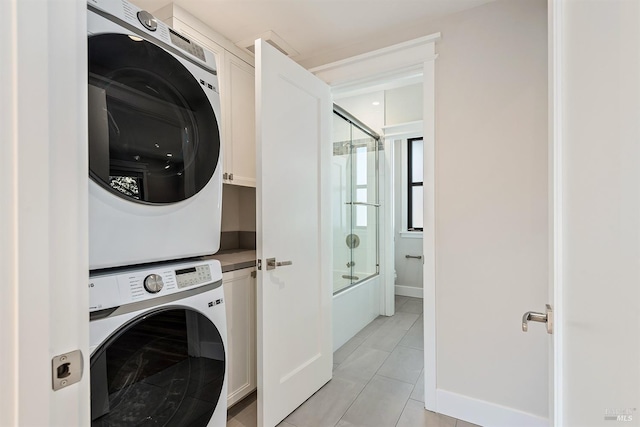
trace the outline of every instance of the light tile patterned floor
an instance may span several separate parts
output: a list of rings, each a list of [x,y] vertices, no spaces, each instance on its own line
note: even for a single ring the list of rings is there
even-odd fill
[[[396,296],[396,314],[391,317],[378,317],[334,353],[334,364],[333,379],[300,406],[281,423],[279,427],[473,427],[474,425],[460,420],[424,410],[423,335],[422,299]],[[227,427],[256,427],[256,397],[255,392],[229,410]]]

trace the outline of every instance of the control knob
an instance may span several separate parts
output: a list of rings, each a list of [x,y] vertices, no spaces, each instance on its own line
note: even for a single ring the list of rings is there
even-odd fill
[[[158,293],[163,288],[164,284],[161,276],[156,274],[149,274],[144,280],[144,289],[150,293]]]
[[[157,21],[152,14],[146,11],[143,10],[138,12],[137,16],[141,24],[150,31],[156,31],[157,27]]]

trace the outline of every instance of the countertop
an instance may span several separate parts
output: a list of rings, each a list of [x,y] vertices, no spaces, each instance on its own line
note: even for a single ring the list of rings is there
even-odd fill
[[[256,250],[240,249],[233,249],[231,250],[223,250],[213,255],[205,257],[208,259],[214,259],[220,261],[223,273],[240,269],[254,267],[256,266]]]

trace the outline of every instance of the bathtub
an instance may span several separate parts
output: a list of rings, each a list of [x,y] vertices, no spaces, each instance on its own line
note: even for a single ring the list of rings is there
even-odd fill
[[[333,299],[333,351],[337,350],[380,314],[381,295],[381,284],[380,275],[375,275],[351,287],[334,294]],[[346,272],[335,271],[334,274],[334,288],[338,286],[349,282],[349,280],[341,278],[343,274],[349,274]],[[357,273],[352,273],[357,276]]]

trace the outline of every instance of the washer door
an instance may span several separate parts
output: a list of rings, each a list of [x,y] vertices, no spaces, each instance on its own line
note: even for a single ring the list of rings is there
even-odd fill
[[[223,388],[225,372],[225,353],[222,338],[214,324],[199,312],[183,308],[169,307],[145,314],[128,323],[100,346],[91,356],[91,410],[92,426],[207,426],[219,401]]]
[[[179,202],[197,194],[209,181],[217,167],[220,151],[220,138],[218,124],[210,101],[202,86],[176,57],[152,43],[135,36],[108,33],[89,36],[88,40],[89,80],[89,161],[91,178],[107,190],[128,200],[145,203],[162,204]]]

